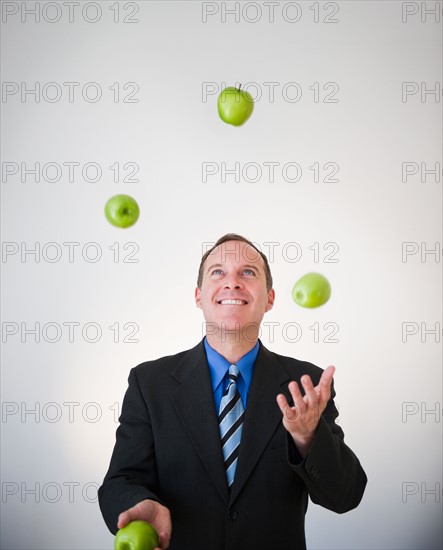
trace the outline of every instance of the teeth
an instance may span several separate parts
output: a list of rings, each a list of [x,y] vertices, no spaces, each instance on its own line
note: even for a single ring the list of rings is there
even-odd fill
[[[226,300],[221,300],[220,303],[222,305],[243,305],[247,303],[243,300],[238,300],[228,299]]]

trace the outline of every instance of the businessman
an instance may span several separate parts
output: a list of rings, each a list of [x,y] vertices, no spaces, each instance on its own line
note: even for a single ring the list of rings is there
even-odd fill
[[[99,490],[99,502],[106,523],[112,534],[132,520],[142,519],[153,524],[159,533],[161,550],[302,550],[306,548],[304,525],[309,496],[313,502],[337,513],[344,513],[356,507],[362,499],[367,479],[358,459],[344,441],[343,430],[335,423],[338,413],[333,401],[333,365],[323,370],[310,363],[272,353],[258,339],[262,318],[273,306],[275,295],[267,257],[241,235],[229,234],[223,237],[202,257],[194,299],[205,318],[206,336],[196,347],[178,354],[143,363],[131,370],[109,469]]]

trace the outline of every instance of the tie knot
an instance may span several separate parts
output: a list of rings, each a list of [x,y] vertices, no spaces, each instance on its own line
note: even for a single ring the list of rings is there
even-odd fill
[[[239,374],[239,370],[237,366],[235,365],[231,365],[229,368],[229,378],[235,382],[236,382]]]

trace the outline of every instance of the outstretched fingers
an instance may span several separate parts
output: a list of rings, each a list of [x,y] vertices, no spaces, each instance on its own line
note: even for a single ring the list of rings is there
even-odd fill
[[[283,417],[290,421],[295,419],[296,415],[297,416],[296,412],[293,412],[286,398],[283,394],[278,394],[277,397],[277,402],[280,409],[282,413]]]
[[[333,378],[335,371],[335,366],[328,366],[323,372],[320,380],[318,386],[320,401],[325,405],[329,400],[331,396],[331,387]]]

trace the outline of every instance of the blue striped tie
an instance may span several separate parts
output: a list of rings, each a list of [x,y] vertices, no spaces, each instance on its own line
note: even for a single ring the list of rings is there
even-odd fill
[[[237,381],[239,370],[236,365],[231,365],[229,369],[229,383],[220,403],[219,416],[219,425],[228,484],[230,488],[233,482],[237,463],[245,411],[237,387]]]

